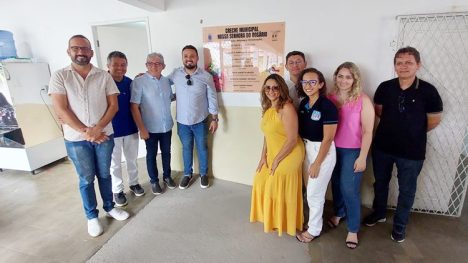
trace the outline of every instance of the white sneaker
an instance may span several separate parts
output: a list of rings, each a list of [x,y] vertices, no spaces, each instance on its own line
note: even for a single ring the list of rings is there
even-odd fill
[[[125,220],[129,217],[129,213],[124,210],[118,208],[114,208],[108,212],[107,213],[108,216],[113,218],[119,221],[121,221]]]
[[[96,237],[102,234],[103,233],[103,229],[97,217],[92,219],[88,220],[88,232],[90,236],[95,237]]]

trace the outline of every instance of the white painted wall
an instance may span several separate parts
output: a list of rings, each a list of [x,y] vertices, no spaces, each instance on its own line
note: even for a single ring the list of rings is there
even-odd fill
[[[172,68],[180,65],[180,48],[189,43],[202,47],[202,27],[222,25],[282,21],[286,21],[286,51],[297,49],[307,53],[309,64],[318,68],[324,72],[328,79],[337,65],[346,60],[355,61],[360,67],[364,76],[365,90],[372,92],[381,81],[393,76],[392,59],[394,51],[391,45],[396,36],[396,16],[406,14],[463,11],[468,10],[468,0],[415,0],[411,1],[401,0],[388,1],[378,0],[359,0],[349,1],[343,0],[321,1],[299,0],[279,0],[275,3],[263,0],[252,1],[248,0],[227,1],[223,0],[167,0],[165,12],[148,12],[115,0],[84,0],[77,2],[58,0],[48,0],[34,1],[20,0],[14,1],[0,0],[0,7],[2,11],[0,18],[0,28],[13,31],[19,56],[34,57],[49,63],[53,71],[70,62],[65,54],[67,40],[71,35],[79,33],[92,37],[90,25],[98,23],[145,17],[149,17],[151,34],[154,51],[162,52],[166,58],[166,74]],[[231,94],[226,94],[227,104],[232,100],[234,104],[238,104]]]
[[[168,74],[173,67],[180,66],[180,50],[186,43],[202,48],[202,27],[235,24],[258,23],[282,21],[286,22],[286,52],[293,50],[302,50],[308,55],[309,65],[320,68],[329,80],[335,68],[344,61],[354,61],[362,70],[364,81],[364,90],[372,95],[379,83],[393,77],[392,61],[394,53],[392,42],[396,39],[397,31],[396,15],[461,11],[468,11],[468,0],[462,0],[395,0],[391,1],[375,0],[334,1],[286,0],[271,1],[261,0],[256,1],[248,0],[225,1],[221,0],[167,0],[166,12],[152,13],[144,11],[114,0],[84,0],[77,2],[54,0],[31,1],[21,0],[14,1],[0,0],[1,7],[0,26],[13,32],[20,56],[33,56],[50,63],[51,69],[55,70],[69,63],[69,59],[66,55],[67,40],[72,34],[80,33],[91,37],[91,24],[105,21],[149,17],[153,51],[161,52],[165,56],[167,67],[163,73]],[[250,184],[258,159],[262,137],[258,126],[260,113],[257,94],[222,94],[221,127],[212,141],[213,149],[212,171],[216,177],[244,183]],[[173,167],[181,170],[180,145],[175,134],[173,141]],[[248,105],[257,107],[237,107],[250,100]],[[364,185],[370,189],[370,182]],[[368,198],[364,190],[364,199]],[[245,101],[241,96],[248,96]]]
[[[332,71],[336,65],[346,59],[356,61],[366,71],[373,74],[367,78],[374,85],[392,73],[391,67],[383,63],[391,60],[392,51],[389,46],[396,33],[395,15],[405,14],[462,11],[468,10],[468,0],[415,0],[411,1],[399,0],[389,1],[369,0],[339,1],[279,0],[275,2],[260,0],[255,1],[247,0],[228,1],[222,0],[167,0],[167,11],[156,13],[145,11],[115,0],[102,0],[98,1],[84,0],[79,1],[47,0],[34,1],[22,0],[13,1],[0,0],[0,7],[2,11],[0,18],[0,27],[13,32],[20,56],[32,56],[46,60],[51,64],[53,71],[69,61],[58,51],[66,49],[66,41],[71,34],[80,33],[91,36],[91,24],[105,21],[130,19],[149,16],[152,33],[154,50],[162,51],[167,57],[179,55],[179,49],[186,43],[202,44],[201,28],[205,26],[280,21],[286,21],[286,50],[299,49],[307,52],[314,65],[319,66],[327,73]],[[178,60],[168,62],[169,69],[180,64]],[[385,60],[380,59],[385,54]]]
[[[390,1],[355,0],[351,1],[342,0],[322,1],[299,0],[257,1],[246,0],[226,1],[213,0],[197,1],[169,1],[166,12],[153,16],[150,21],[152,25],[166,25],[164,26],[153,26],[152,31],[153,38],[169,37],[168,41],[154,41],[154,49],[163,52],[168,57],[178,56],[184,44],[193,43],[199,47],[202,45],[202,27],[232,24],[259,23],[277,21],[286,21],[286,52],[293,50],[301,50],[307,53],[309,60],[309,64],[320,69],[329,80],[335,68],[342,62],[347,60],[356,62],[363,71],[365,90],[373,92],[378,84],[383,80],[393,76],[392,62],[394,51],[390,45],[396,37],[396,16],[404,14],[426,13],[468,10],[468,1],[415,0],[411,1],[400,0]],[[178,66],[181,62],[170,60],[167,68]],[[227,97],[233,94],[226,94],[222,97]],[[202,19],[204,24],[199,24]],[[230,100],[225,100],[228,105]]]
[[[132,78],[138,74],[138,73],[146,71],[145,64],[147,55],[151,49],[148,46],[146,26],[136,26],[133,24],[128,25],[106,26],[98,26],[96,30],[99,38],[100,45],[99,49],[101,54],[101,68],[107,69],[107,57],[109,53],[116,50],[124,53],[128,60],[127,76]]]
[[[19,57],[33,57],[49,63],[52,72],[70,63],[69,58],[66,54],[67,42],[70,37],[75,34],[82,34],[89,37],[92,41],[92,31],[91,26],[105,21],[106,22],[114,21],[119,22],[128,18],[139,18],[154,14],[115,0],[101,0],[97,1],[89,0],[72,1],[64,0],[42,0],[36,1],[20,0],[14,1],[4,0],[0,0],[0,27],[13,32]],[[96,60],[93,62],[97,65]]]

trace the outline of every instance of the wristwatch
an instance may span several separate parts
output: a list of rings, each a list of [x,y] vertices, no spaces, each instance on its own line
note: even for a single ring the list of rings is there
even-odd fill
[[[219,120],[219,118],[212,118],[211,121],[218,122]]]

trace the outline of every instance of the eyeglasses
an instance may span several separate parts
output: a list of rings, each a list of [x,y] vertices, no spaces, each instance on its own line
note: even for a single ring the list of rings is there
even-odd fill
[[[146,65],[149,66],[155,67],[159,67],[163,66],[163,64],[158,62],[154,63],[155,62],[147,62]]]
[[[405,110],[405,96],[404,94],[400,94],[398,98],[398,108],[400,113],[404,112]]]
[[[277,92],[279,91],[279,86],[270,86],[266,85],[262,88],[264,88],[265,93],[272,92],[270,91]]]
[[[187,79],[187,85],[191,86],[192,84],[191,76],[188,74],[184,77]]]
[[[316,80],[302,80],[299,82],[303,85],[301,86],[306,86],[307,84],[311,86],[312,87],[313,87],[319,82]]]
[[[75,46],[71,46],[70,49],[75,52],[78,52],[80,50],[84,52],[90,52],[92,49],[89,47]]]

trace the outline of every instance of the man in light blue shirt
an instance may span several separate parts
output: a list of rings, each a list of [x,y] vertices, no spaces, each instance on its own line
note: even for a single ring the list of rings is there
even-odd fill
[[[161,150],[163,173],[163,180],[169,189],[173,189],[177,186],[171,177],[171,169],[170,165],[171,157],[171,142],[173,122],[171,114],[170,105],[173,99],[173,95],[169,79],[163,76],[160,72],[165,68],[164,59],[162,55],[158,53],[152,53],[147,56],[146,68],[147,66],[147,72],[132,82],[131,107],[133,117],[140,133],[140,138],[145,140],[147,153],[146,158],[147,169],[151,184],[153,194],[158,195],[163,192],[159,184],[158,173],[156,162],[156,158],[158,147],[158,143]]]
[[[182,50],[182,57],[183,67],[175,69],[168,77],[175,85],[177,100],[176,109],[178,133],[180,139],[183,146],[184,176],[179,185],[179,189],[186,189],[190,184],[192,178],[193,152],[194,140],[197,148],[199,162],[200,182],[201,187],[205,188],[209,187],[209,182],[207,174],[208,170],[208,160],[207,137],[208,130],[213,134],[217,130],[218,124],[218,110],[217,95],[212,76],[202,68],[198,68],[197,63],[199,59],[197,49],[191,45],[187,45]],[[212,117],[207,119],[208,115]]]

